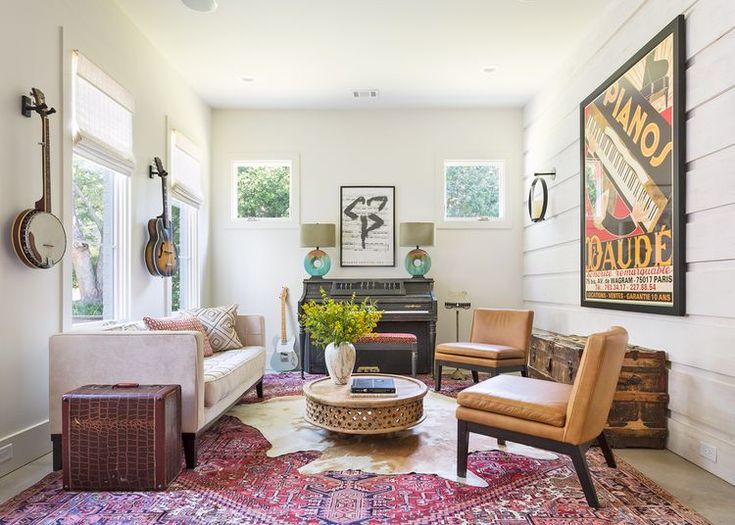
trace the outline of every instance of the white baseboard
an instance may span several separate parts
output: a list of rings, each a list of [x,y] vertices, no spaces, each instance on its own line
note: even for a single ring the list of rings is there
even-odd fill
[[[735,485],[735,445],[727,440],[723,439],[684,421],[669,417],[669,434],[667,442],[667,448],[678,455],[719,477],[731,484]],[[717,447],[717,461],[713,462],[701,456],[699,452],[701,441]]]
[[[11,460],[0,464],[0,477],[5,475],[46,454],[51,451],[51,444],[49,430],[49,422],[47,420],[0,439],[0,448],[12,443],[13,455]]]

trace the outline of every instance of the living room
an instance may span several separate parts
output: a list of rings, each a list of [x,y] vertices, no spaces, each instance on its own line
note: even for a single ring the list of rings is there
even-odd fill
[[[3,3],[0,40],[5,46],[0,158],[5,160],[0,206],[6,217],[0,277],[4,361],[0,375],[0,523],[524,523],[731,524],[735,477],[735,235],[725,226],[735,214],[735,183],[729,173],[735,156],[735,4],[729,0],[442,0],[361,3],[341,0],[28,0]],[[107,395],[119,400],[153,385],[168,385],[181,404],[168,412],[177,427],[167,481],[150,489],[92,482],[74,467],[119,478],[130,465],[101,461],[118,449],[104,446],[90,457],[71,439],[69,408],[84,385],[112,385]],[[350,393],[350,385],[360,377],[387,379],[390,392]],[[335,310],[353,331],[336,336]],[[369,419],[384,409],[407,420]],[[626,187],[635,171],[641,184]]]

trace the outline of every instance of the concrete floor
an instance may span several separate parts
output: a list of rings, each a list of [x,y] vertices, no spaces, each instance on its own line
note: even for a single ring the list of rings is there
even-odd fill
[[[697,511],[714,525],[735,525],[735,486],[708,472],[679,456],[667,450],[629,449],[616,449],[614,453],[677,498],[681,502]]]
[[[694,509],[716,525],[735,525],[735,487],[667,450],[627,449],[616,449],[614,453],[647,476],[688,506]],[[52,462],[50,453],[0,479],[0,503],[7,500],[40,480],[51,471]]]

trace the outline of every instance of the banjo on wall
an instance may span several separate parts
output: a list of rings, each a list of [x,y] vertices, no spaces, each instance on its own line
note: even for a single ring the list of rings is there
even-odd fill
[[[22,211],[15,219],[12,229],[12,240],[15,251],[22,262],[29,267],[39,269],[48,269],[60,262],[66,250],[66,235],[62,222],[51,212],[50,150],[49,115],[55,113],[55,109],[47,106],[43,92],[34,87],[31,91],[31,97],[22,96],[22,114],[30,119],[33,110],[40,115],[42,124],[42,183],[43,191],[41,199],[36,202],[34,208]]]

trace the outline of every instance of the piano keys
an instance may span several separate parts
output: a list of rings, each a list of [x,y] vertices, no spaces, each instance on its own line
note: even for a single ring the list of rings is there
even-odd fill
[[[419,278],[393,279],[326,279],[304,279],[303,284],[303,294],[298,303],[299,317],[304,303],[311,301],[321,302],[321,289],[336,300],[349,300],[354,292],[357,302],[367,298],[377,302],[377,307],[383,311],[383,316],[376,329],[377,332],[387,332],[414,333],[418,338],[418,373],[430,373],[433,368],[433,358],[436,332],[437,306],[433,279]],[[322,348],[313,345],[300,322],[301,370],[321,374],[326,373]],[[388,352],[377,351],[369,357],[380,361],[376,363],[382,373],[410,374],[410,362],[403,353],[392,355]]]
[[[586,127],[589,139],[589,150],[599,159],[626,203],[632,209],[636,206],[643,211],[643,219],[641,223],[647,232],[653,231],[659,219],[666,207],[668,200],[638,161],[629,154],[620,140],[609,127],[599,125],[598,118],[594,114],[589,117]]]

